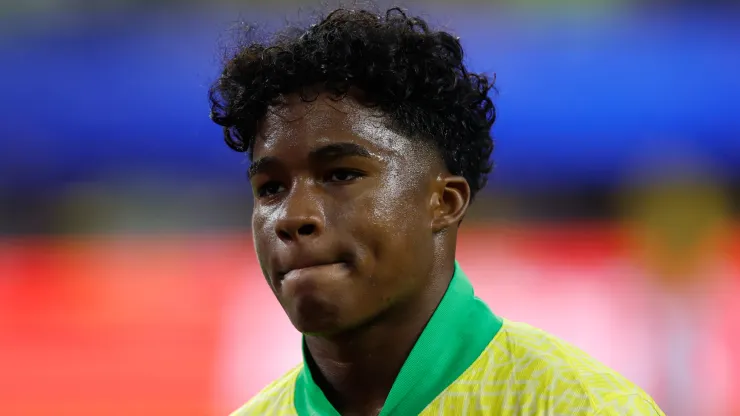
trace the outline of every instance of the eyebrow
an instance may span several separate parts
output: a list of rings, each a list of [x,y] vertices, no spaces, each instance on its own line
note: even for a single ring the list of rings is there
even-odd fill
[[[309,154],[309,159],[317,161],[325,162],[342,158],[351,157],[374,158],[375,156],[368,150],[364,147],[354,143],[348,142],[342,142],[325,145],[313,150]],[[272,165],[279,164],[279,158],[272,156],[265,156],[252,162],[248,170],[248,176],[250,179],[255,175],[264,171]]]

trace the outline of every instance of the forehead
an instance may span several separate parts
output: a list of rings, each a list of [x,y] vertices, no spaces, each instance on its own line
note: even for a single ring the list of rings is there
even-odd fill
[[[287,96],[279,103],[270,107],[263,121],[254,146],[253,155],[255,159],[268,154],[278,153],[284,150],[299,151],[340,141],[357,143],[379,154],[405,159],[422,157],[430,160],[434,153],[430,145],[420,140],[413,140],[397,132],[388,125],[386,117],[379,109],[365,106],[349,95],[340,99],[321,93],[315,100],[306,102],[296,95]]]

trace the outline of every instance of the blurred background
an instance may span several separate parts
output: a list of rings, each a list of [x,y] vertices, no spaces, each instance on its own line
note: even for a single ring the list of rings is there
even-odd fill
[[[246,157],[226,149],[219,129],[208,120],[207,88],[218,74],[221,55],[241,21],[259,22],[267,28],[310,17],[311,3],[297,1],[29,0],[0,4],[0,410],[1,415],[225,415],[300,360],[299,339],[264,282],[253,255],[249,224],[251,202]],[[458,259],[482,296],[499,315],[537,325],[571,341],[643,386],[670,415],[740,415],[740,120],[740,9],[736,0],[531,0],[459,1],[405,4],[462,37],[472,69],[497,74],[499,118],[496,127],[495,173],[464,225]]]

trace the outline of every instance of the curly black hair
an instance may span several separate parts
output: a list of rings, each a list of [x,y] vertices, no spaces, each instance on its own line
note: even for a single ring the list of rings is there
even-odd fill
[[[494,83],[494,78],[469,71],[463,61],[464,53],[459,39],[446,32],[432,30],[423,19],[409,16],[400,8],[393,8],[381,15],[365,10],[337,9],[306,29],[293,27],[282,32],[268,43],[252,42],[240,48],[228,59],[220,76],[209,91],[212,121],[223,127],[226,143],[235,151],[251,153],[260,124],[270,106],[283,95],[298,93],[305,100],[312,100],[305,93],[306,89],[318,86],[324,91],[343,96],[352,88],[362,91],[364,99],[380,108],[393,129],[407,137],[426,141],[438,150],[450,172],[464,177],[471,188],[471,198],[483,187],[492,168],[490,158],[493,148],[491,129],[496,117],[495,108],[489,95]]]

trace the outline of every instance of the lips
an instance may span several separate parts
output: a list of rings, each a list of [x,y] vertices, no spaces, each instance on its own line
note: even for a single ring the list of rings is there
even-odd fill
[[[286,273],[282,275],[282,280],[286,281],[303,278],[303,277],[326,273],[336,273],[338,269],[343,267],[345,263],[338,262],[333,263],[327,263],[292,269]]]
[[[310,257],[302,256],[295,256],[299,258],[287,266],[288,267],[283,268],[279,274],[281,280],[287,278],[291,275],[294,275],[300,272],[317,271],[322,268],[324,268],[339,265],[345,263],[345,262],[337,260],[327,260],[311,259]]]
[[[271,263],[274,272],[272,276],[274,284],[278,284],[291,276],[311,276],[344,274],[354,268],[355,259],[354,250],[335,242],[331,244],[320,244],[316,242],[310,246],[278,247],[272,252],[273,256]]]

